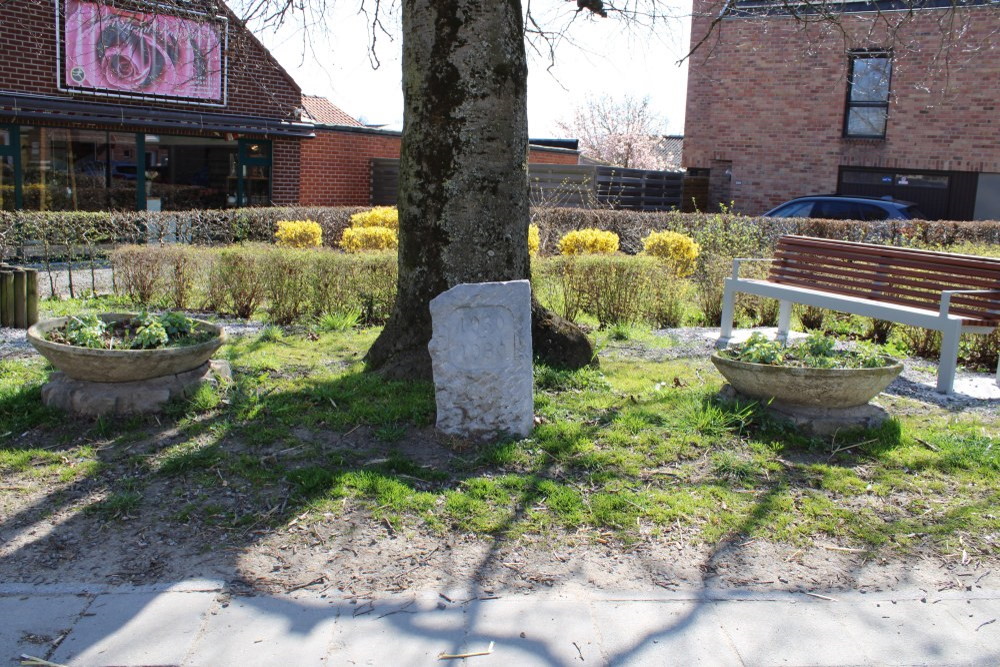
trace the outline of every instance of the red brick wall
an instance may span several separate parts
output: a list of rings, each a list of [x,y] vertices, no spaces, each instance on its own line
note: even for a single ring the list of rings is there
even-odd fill
[[[300,204],[311,206],[368,206],[371,202],[371,158],[398,158],[400,151],[400,136],[373,132],[353,132],[317,129],[315,138],[303,140],[301,145]]]
[[[300,200],[300,186],[301,140],[295,139],[277,139],[272,142],[272,204],[277,205],[295,206]]]
[[[74,94],[57,90],[57,70],[56,33],[53,3],[34,0],[12,0],[3,4],[0,18],[0,90],[139,107],[196,112],[200,114],[218,113],[273,118],[288,118],[300,104],[300,89],[252,35],[238,28],[238,21],[230,14],[229,33],[228,102],[226,106],[210,107],[166,102]]]
[[[371,202],[371,158],[399,158],[401,137],[397,134],[382,133],[375,131],[342,131],[326,129],[317,129],[315,138],[303,140],[301,147],[301,163],[299,204],[309,206],[368,206]],[[529,162],[548,163],[577,164],[577,157],[575,153],[532,148],[529,153]]]
[[[924,11],[902,26],[893,40],[882,25],[872,28],[872,15],[851,15],[844,20],[845,36],[832,27],[813,26],[804,28],[788,17],[723,20],[717,37],[710,38],[690,60],[683,166],[707,168],[722,161],[732,161],[730,193],[738,211],[757,214],[793,196],[836,192],[838,166],[1000,172],[1000,114],[996,91],[1000,90],[1000,59],[996,55],[1000,41],[995,33],[998,12],[981,7],[955,13],[963,33],[946,66],[935,58],[949,39],[940,26],[943,11]],[[884,140],[842,138],[848,61],[845,49],[892,47],[894,54],[887,136]],[[692,40],[703,37],[719,6],[711,0],[695,0]],[[885,18],[898,21],[904,13],[890,13]]]

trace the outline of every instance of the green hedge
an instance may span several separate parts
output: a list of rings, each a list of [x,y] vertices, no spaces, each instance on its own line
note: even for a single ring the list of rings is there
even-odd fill
[[[191,244],[226,244],[236,242],[271,242],[279,220],[314,220],[322,227],[324,244],[332,247],[336,245],[353,214],[368,209],[364,207],[263,207],[214,210],[200,210],[169,212],[64,212],[0,211],[0,252],[4,257],[16,252],[22,244],[83,247],[99,243],[121,244],[163,240],[169,237]]]
[[[687,233],[704,245],[705,235],[717,235],[733,228],[745,235],[749,229],[759,252],[769,252],[778,236],[790,233],[889,244],[946,247],[961,243],[1000,245],[1000,221],[889,221],[867,222],[747,217],[738,215],[670,212],[643,212],[599,209],[537,208],[532,210],[532,222],[539,226],[542,254],[554,254],[559,239],[569,231],[586,228],[608,230],[618,234],[622,251],[633,254],[641,250],[641,239],[651,231],[670,230]],[[87,247],[99,243],[131,243],[162,240],[172,233],[180,241],[195,244],[221,244],[250,241],[272,242],[277,220],[314,220],[322,226],[324,245],[335,248],[352,214],[368,209],[364,207],[265,207],[171,212],[0,212],[0,253],[9,256],[25,243],[55,246]]]
[[[614,232],[619,235],[621,251],[632,254],[642,250],[641,240],[652,231],[671,230],[685,233],[698,239],[704,229],[753,228],[762,249],[771,250],[777,238],[786,233],[894,245],[949,246],[960,243],[1000,245],[1000,221],[928,221],[906,220],[876,221],[840,221],[820,219],[800,219],[753,217],[725,214],[626,211],[622,210],[588,210],[564,208],[532,209],[532,222],[540,227],[541,253],[554,254],[559,239],[567,232],[578,229],[595,228]]]

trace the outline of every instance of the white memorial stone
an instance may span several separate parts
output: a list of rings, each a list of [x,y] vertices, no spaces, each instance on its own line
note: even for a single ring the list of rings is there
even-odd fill
[[[529,435],[534,425],[531,326],[531,294],[529,280],[463,284],[454,287],[431,300],[432,336],[429,346],[432,362],[437,410],[437,428],[446,434],[481,439],[506,433],[523,437]]]

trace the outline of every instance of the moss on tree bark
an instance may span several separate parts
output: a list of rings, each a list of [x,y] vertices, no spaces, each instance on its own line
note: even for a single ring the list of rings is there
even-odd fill
[[[404,0],[402,7],[404,122],[400,163],[399,219],[399,280],[396,302],[390,320],[366,356],[369,368],[394,378],[431,378],[431,366],[427,344],[431,336],[430,299],[460,283],[515,280],[529,278],[527,239],[529,216],[527,169],[528,144],[526,107],[527,69],[523,37],[522,12],[519,0]],[[545,362],[574,368],[594,361],[594,352],[589,340],[577,327],[532,303],[534,351]]]

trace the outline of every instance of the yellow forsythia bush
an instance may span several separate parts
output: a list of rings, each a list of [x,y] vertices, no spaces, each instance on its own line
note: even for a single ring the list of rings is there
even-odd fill
[[[533,256],[537,254],[540,246],[540,236],[539,227],[534,224],[530,224],[528,230],[528,236],[527,241],[528,245],[529,255]]]
[[[644,251],[648,254],[663,260],[669,264],[673,273],[677,277],[687,277],[694,272],[697,258],[700,252],[700,247],[693,239],[686,235],[670,231],[653,232],[643,239]]]
[[[299,248],[319,247],[322,243],[322,228],[318,223],[310,220],[281,220],[276,223],[278,228],[275,234],[277,245],[284,247]]]
[[[591,254],[613,254],[619,249],[619,237],[613,232],[594,229],[583,229],[569,232],[561,238],[558,244],[559,252],[564,255]]]
[[[379,206],[366,211],[354,214],[350,218],[351,227],[355,228],[374,227],[383,227],[398,230],[398,210],[394,207]]]
[[[346,252],[358,252],[394,249],[398,247],[398,238],[396,230],[391,228],[374,226],[375,227],[354,227],[345,229],[339,246]]]

